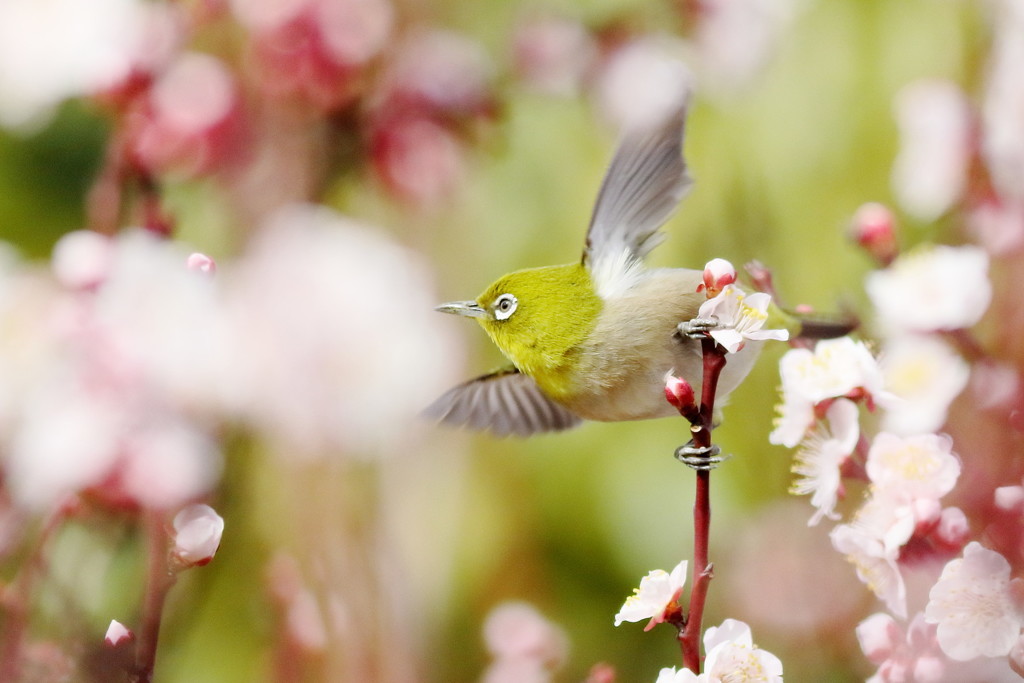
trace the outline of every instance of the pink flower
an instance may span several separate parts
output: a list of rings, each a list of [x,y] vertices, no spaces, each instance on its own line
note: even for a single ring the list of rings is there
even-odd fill
[[[871,683],[903,683],[910,680],[919,683],[939,683],[946,680],[947,662],[937,643],[934,626],[927,624],[921,614],[914,615],[905,632],[889,614],[877,613],[860,622],[856,630],[857,638],[864,653],[871,662],[880,666]]]

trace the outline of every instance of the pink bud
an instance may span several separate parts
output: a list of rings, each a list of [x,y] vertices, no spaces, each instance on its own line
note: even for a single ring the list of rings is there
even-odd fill
[[[955,507],[950,507],[942,510],[938,525],[934,533],[937,540],[951,548],[958,549],[964,546],[970,535],[970,529],[968,521],[963,511]]]
[[[854,215],[850,228],[851,235],[856,242],[867,250],[879,263],[886,265],[892,261],[897,254],[895,227],[895,220],[891,211],[885,206],[879,203],[871,202],[861,206]]]
[[[117,647],[134,639],[134,635],[132,631],[116,620],[112,620],[105,635],[105,645],[112,647]]]
[[[695,406],[695,395],[693,387],[684,379],[673,375],[670,373],[665,376],[665,392],[666,400],[674,407],[681,412],[692,410]]]
[[[212,560],[220,544],[225,522],[210,505],[198,504],[187,507],[178,513],[173,520],[174,536],[173,558],[184,568],[205,565]]]
[[[1010,512],[1024,508],[1024,487],[1016,485],[1014,486],[1005,486],[996,488],[994,498],[996,506],[1002,510]]]
[[[729,261],[719,258],[715,258],[708,262],[705,267],[703,274],[703,283],[697,287],[697,292],[705,291],[708,299],[712,298],[718,295],[724,287],[735,282],[737,274],[735,268]]]
[[[213,275],[216,270],[216,263],[212,258],[204,254],[196,252],[188,256],[186,263],[186,268],[198,272],[209,275]]]

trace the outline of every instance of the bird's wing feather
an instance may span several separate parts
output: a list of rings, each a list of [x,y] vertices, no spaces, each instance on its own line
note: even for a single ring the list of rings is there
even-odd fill
[[[681,150],[686,112],[685,98],[657,125],[627,131],[621,141],[606,173],[598,196],[585,243],[583,263],[596,275],[606,268],[601,261],[614,260],[628,266],[642,259],[663,240],[664,234],[657,231],[676,209],[680,200],[692,184]]]
[[[447,425],[489,431],[498,436],[514,435],[523,437],[542,432],[566,430],[579,424],[581,419],[546,396],[532,378],[514,369],[508,369],[481,376],[455,387],[444,394],[424,411],[424,416]]]

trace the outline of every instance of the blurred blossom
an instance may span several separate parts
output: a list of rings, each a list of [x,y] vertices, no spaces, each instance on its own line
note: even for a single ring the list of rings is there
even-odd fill
[[[894,259],[898,252],[895,217],[890,209],[885,205],[875,202],[868,202],[859,207],[855,213],[850,225],[850,233],[854,240],[863,247],[882,265],[886,265]]]
[[[1024,13],[1019,2],[1012,0],[995,0],[987,4],[994,8],[994,36],[982,106],[983,131],[982,150],[996,188],[1002,196],[1018,205],[1024,198],[1024,192],[1020,180],[1024,173],[1024,126],[1020,125],[1024,117],[1024,84],[1020,77],[1020,66],[1024,61]]]
[[[373,167],[387,189],[399,197],[414,204],[428,207],[435,206],[450,198],[460,185],[465,176],[463,144],[446,128],[426,118],[397,118],[384,123],[375,131],[371,143]]]
[[[212,258],[204,254],[196,252],[189,255],[186,261],[186,268],[209,275],[213,275],[216,270],[216,263]]]
[[[655,683],[707,683],[707,677],[703,674],[699,675],[694,673],[688,669],[684,668],[677,670],[674,667],[670,668],[665,668],[661,669]]]
[[[699,308],[698,317],[704,319],[715,319],[719,325],[710,331],[710,336],[731,354],[741,350],[747,341],[778,340],[784,341],[788,339],[788,331],[784,329],[762,329],[768,319],[768,308],[771,302],[771,296],[762,292],[744,293],[731,284],[724,287],[718,295],[705,301]]]
[[[870,683],[903,683],[907,681],[915,681],[919,683],[940,683],[947,680],[946,661],[937,644],[934,626],[927,624],[922,614],[916,614],[905,630],[888,614],[876,613],[860,623],[855,631],[862,650],[870,661],[880,667],[871,679]]]
[[[937,624],[937,637],[942,650],[952,659],[962,661],[982,656],[996,657],[1007,655],[1016,643],[1023,623],[1021,611],[1011,596],[1010,566],[1003,556],[972,541],[964,550],[963,556],[947,563],[939,580],[931,590],[925,613],[926,622]]]
[[[442,114],[461,116],[472,116],[486,112],[491,106],[491,83],[493,79],[493,65],[480,44],[455,32],[436,30],[415,32],[398,44],[382,79],[380,90],[375,96],[376,104],[381,110],[377,115],[400,116],[416,113],[421,115]]]
[[[133,151],[139,163],[152,172],[173,171],[187,175],[209,172],[230,157],[236,146],[240,112],[239,96],[234,77],[226,65],[215,57],[188,51],[178,57],[154,83],[142,110],[133,114],[129,121]]]
[[[608,57],[600,73],[596,86],[596,94],[601,110],[609,121],[618,128],[648,128],[657,125],[676,109],[679,102],[689,98],[693,76],[678,56],[681,52],[681,43],[671,38],[662,36],[637,39],[620,47]]]
[[[989,257],[982,249],[973,246],[951,247],[943,244],[919,249],[900,256],[890,268],[869,273],[866,279],[865,288],[877,312],[880,323],[890,331],[921,332],[967,328],[978,322],[984,314],[992,298],[992,289],[988,276]]]
[[[705,0],[700,3],[695,31],[692,41],[695,65],[701,80],[702,88],[712,93],[728,95],[750,84],[765,68],[783,37],[804,4],[802,0]]]
[[[910,214],[921,221],[932,221],[947,211],[960,199],[965,187],[971,151],[971,116],[966,97],[955,83],[938,80],[922,80],[904,87],[897,95],[895,105],[897,122],[900,130],[901,146],[892,171],[893,190],[899,204]]]
[[[1017,251],[1024,247],[1024,200],[1013,198],[1003,198],[991,197],[971,207],[967,215],[967,226],[977,242],[993,256],[1003,256]]]
[[[424,263],[415,255],[380,234],[324,208],[312,205],[290,205],[274,214],[235,270],[217,279],[228,281],[230,314],[243,342],[236,348],[241,413],[269,437],[284,455],[307,456],[337,452],[371,455],[408,440],[419,411],[450,382],[455,346],[442,320],[433,310],[432,284]]]
[[[484,639],[488,650],[494,658],[481,680],[491,683],[511,683],[533,681],[540,683],[550,680],[551,674],[563,665],[567,657],[568,641],[562,629],[548,621],[533,607],[524,603],[506,603],[495,608],[488,616],[484,626]]]
[[[126,77],[136,59],[147,46],[138,43],[147,19],[146,3],[141,0],[4,0],[0,5],[0,125],[14,127],[36,125],[65,99],[90,94],[111,86]]]
[[[172,556],[184,567],[201,566],[210,562],[219,548],[224,528],[224,519],[211,507],[204,504],[196,504],[185,508],[176,515],[173,521],[173,543]]]
[[[519,77],[532,89],[548,95],[571,96],[578,94],[584,80],[597,57],[597,52],[594,41],[586,29],[580,22],[564,18],[548,17],[529,20],[518,27],[514,39],[514,61]]]
[[[300,97],[321,108],[332,109],[347,103],[356,93],[360,71],[381,52],[391,37],[394,21],[394,9],[388,0],[231,0],[232,9],[240,22],[252,32],[253,53],[261,87],[271,95]]]
[[[865,465],[868,476],[876,488],[876,492],[882,492],[894,500],[912,501],[916,499],[928,499],[937,500],[953,489],[960,474],[961,466],[958,458],[952,451],[952,440],[946,435],[926,434],[904,437],[882,432],[874,437]]]
[[[884,495],[871,496],[858,511],[851,522],[835,526],[830,534],[834,548],[845,556],[854,565],[858,578],[887,605],[888,609],[898,616],[906,618],[906,585],[898,564],[901,547],[911,538],[917,523],[911,506]]]
[[[77,230],[66,234],[60,238],[54,247],[51,259],[51,267],[58,282],[69,290],[89,289],[100,285],[107,277],[114,257],[115,243],[111,238],[93,231]]]
[[[794,459],[793,472],[801,477],[792,485],[791,492],[798,495],[811,495],[811,503],[817,510],[807,524],[814,526],[824,517],[836,519],[835,507],[842,488],[840,468],[855,448],[859,437],[858,410],[856,404],[846,399],[838,399],[830,406],[826,414],[828,428],[822,426],[808,437]]]
[[[1021,382],[1017,370],[1012,366],[992,361],[976,362],[972,368],[971,381],[971,399],[983,410],[1003,409],[1012,408],[1019,399],[1021,392]]]
[[[813,350],[798,348],[788,350],[780,361],[783,401],[778,407],[779,415],[769,439],[771,443],[794,447],[801,441],[813,422],[815,405],[823,400],[866,393],[872,401],[887,400],[880,368],[866,345],[849,337],[819,341]]]
[[[887,403],[882,428],[898,434],[910,434],[936,431],[945,423],[950,403],[966,388],[971,372],[970,366],[947,343],[933,336],[915,335],[901,335],[889,341],[884,348],[880,360],[886,387],[895,398]]]
[[[639,587],[634,590],[634,594],[628,597],[615,617],[615,627],[625,621],[634,622],[650,619],[644,631],[649,630],[666,619],[667,614],[678,609],[678,601],[682,593],[686,580],[688,564],[684,559],[669,573],[659,569],[650,572],[642,578]]]

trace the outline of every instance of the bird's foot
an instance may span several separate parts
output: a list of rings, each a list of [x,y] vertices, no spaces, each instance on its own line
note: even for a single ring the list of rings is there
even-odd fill
[[[732,456],[721,456],[719,446],[711,445],[707,447],[695,447],[692,440],[675,451],[675,458],[695,470],[706,471],[713,470]]]
[[[694,318],[694,319],[680,323],[677,328],[678,333],[682,336],[694,339],[700,339],[706,336],[711,331],[716,329],[720,326],[720,322],[714,318]]]

